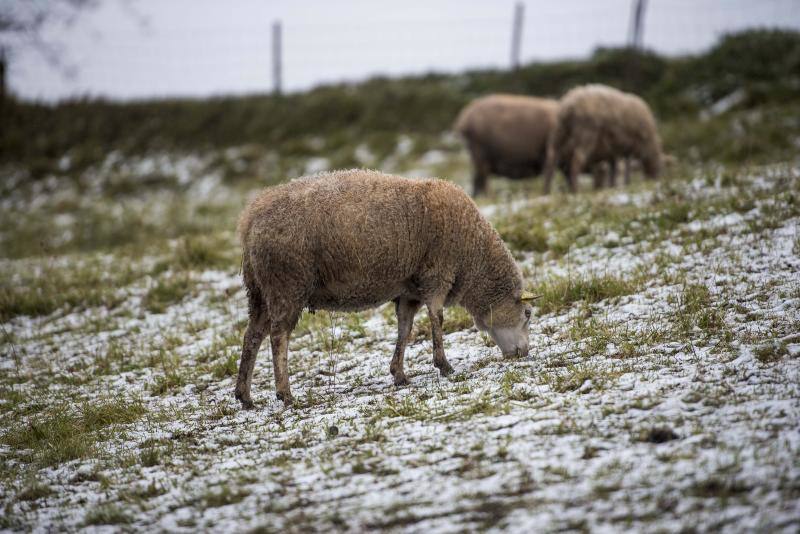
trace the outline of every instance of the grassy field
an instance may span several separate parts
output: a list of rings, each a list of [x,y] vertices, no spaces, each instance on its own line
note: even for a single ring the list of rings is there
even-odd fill
[[[528,284],[542,295],[531,330],[531,358],[505,360],[461,309],[447,310],[445,344],[457,374],[441,380],[432,365],[427,323],[420,314],[408,356],[409,387],[394,389],[387,371],[395,332],[391,306],[359,314],[304,314],[290,345],[291,382],[299,405],[286,411],[275,399],[267,348],[262,351],[253,388],[258,411],[242,412],[231,395],[246,315],[234,229],[236,215],[257,183],[229,182],[213,171],[217,160],[247,156],[224,152],[200,157],[123,158],[91,168],[79,180],[23,182],[4,196],[2,222],[2,371],[0,382],[1,527],[18,530],[110,525],[123,528],[176,530],[393,528],[459,530],[493,526],[517,529],[667,529],[793,530],[800,508],[797,430],[800,423],[800,173],[795,163],[745,167],[681,167],[659,182],[637,182],[628,189],[541,197],[539,181],[517,184],[496,180],[493,196],[480,203],[518,258]],[[399,170],[412,174],[440,174],[466,181],[469,162],[447,135],[439,148],[417,156],[401,141],[391,154]],[[140,183],[143,167],[164,178]]]
[[[365,166],[410,176],[438,176],[468,185],[470,164],[460,142],[445,128],[464,99],[486,90],[558,91],[572,82],[617,80],[632,63],[621,51],[600,51],[588,62],[528,66],[516,75],[489,72],[370,82],[350,87],[324,88],[276,103],[271,97],[125,104],[78,102],[53,107],[12,103],[0,145],[0,530],[75,530],[86,527],[146,531],[465,530],[797,531],[800,526],[800,217],[800,107],[789,68],[800,55],[763,56],[767,49],[795,50],[796,33],[754,32],[727,38],[703,57],[668,59],[647,55],[631,78],[659,112],[666,149],[679,158],[662,179],[594,193],[586,176],[578,194],[541,195],[542,181],[491,181],[492,194],[478,202],[516,256],[528,286],[539,295],[530,329],[531,357],[506,360],[460,307],[445,311],[445,350],[457,373],[443,380],[433,366],[428,318],[419,314],[407,356],[408,387],[394,388],[388,369],[396,333],[392,306],[357,314],[304,314],[290,342],[290,378],[297,405],[287,410],[275,398],[269,348],[262,347],[252,388],[257,411],[241,411],[232,396],[247,308],[234,229],[239,210],[259,188],[306,173],[345,166]],[[377,112],[380,100],[395,103],[386,117]],[[412,126],[394,129],[404,108]]]

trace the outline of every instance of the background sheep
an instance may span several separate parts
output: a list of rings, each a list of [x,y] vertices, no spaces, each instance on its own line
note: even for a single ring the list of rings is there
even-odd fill
[[[488,174],[495,174],[515,179],[538,175],[542,170],[546,160],[548,139],[556,125],[558,106],[557,100],[502,94],[496,94],[479,98],[463,108],[453,128],[465,139],[473,164],[473,195],[478,195],[486,190]]]
[[[403,368],[404,351],[415,313],[423,304],[427,306],[432,331],[434,364],[444,376],[453,371],[444,354],[442,336],[443,306],[459,303],[469,311],[478,327],[489,332],[504,354],[527,354],[531,308],[522,301],[522,278],[519,270],[497,232],[480,213],[472,200],[459,187],[441,180],[411,180],[370,171],[349,170],[305,178],[265,190],[243,211],[238,228],[243,248],[243,276],[249,299],[249,324],[245,334],[235,394],[245,408],[251,408],[250,387],[256,354],[265,335],[270,333],[277,395],[287,404],[292,402],[287,373],[288,338],[304,308],[353,311],[395,301],[399,335],[390,367],[396,386],[408,383]]]
[[[566,177],[570,191],[576,191],[577,176],[586,168],[594,169],[604,163],[608,165],[612,176],[616,174],[616,160],[632,158],[640,161],[647,177],[655,178],[661,170],[661,144],[653,115],[646,103],[640,97],[605,86],[596,84],[573,88],[562,98],[555,132],[548,147],[547,166],[545,173],[545,193],[549,192],[555,167],[560,168]]]

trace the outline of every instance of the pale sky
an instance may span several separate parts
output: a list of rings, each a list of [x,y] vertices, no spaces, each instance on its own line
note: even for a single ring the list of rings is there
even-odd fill
[[[54,100],[78,96],[101,96],[118,99],[176,96],[201,96],[265,92],[271,90],[271,27],[274,20],[283,21],[284,91],[297,91],[328,82],[360,80],[376,74],[395,75],[432,71],[455,72],[469,68],[504,67],[509,65],[512,14],[515,0],[405,0],[401,1],[327,0],[101,0],[99,8],[85,13],[70,26],[56,25],[47,28],[46,37],[58,46],[67,65],[76,67],[72,78],[51,67],[38,53],[28,48],[13,56],[8,77],[11,90],[27,99]],[[723,32],[757,26],[800,28],[800,0],[648,0],[643,41],[647,47],[669,55],[697,51],[710,47]],[[618,46],[626,43],[632,0],[529,0],[525,3],[522,62],[586,56],[598,45]]]

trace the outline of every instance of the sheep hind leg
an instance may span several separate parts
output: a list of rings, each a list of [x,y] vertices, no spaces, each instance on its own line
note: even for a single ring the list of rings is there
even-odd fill
[[[390,372],[394,378],[394,385],[399,386],[408,385],[408,380],[404,372],[404,353],[412,327],[414,317],[421,304],[421,302],[399,298],[395,300],[395,307],[398,325],[398,334],[397,341],[393,357],[390,364]]]
[[[290,329],[281,328],[273,330],[270,335],[272,354],[273,367],[276,387],[276,397],[283,402],[285,406],[290,406],[293,402],[293,398],[290,389],[288,377],[288,345]]]
[[[606,167],[604,163],[600,163],[595,165],[592,171],[593,178],[594,184],[594,189],[598,190],[602,189],[606,181],[606,177],[607,173]]]
[[[434,354],[433,362],[435,367],[439,370],[441,376],[447,376],[455,372],[447,360],[445,356],[443,344],[443,306],[440,304],[427,304],[428,312],[431,325],[433,350]]]
[[[587,159],[586,154],[580,150],[576,150],[571,160],[570,164],[569,173],[567,177],[568,187],[571,193],[577,193],[577,181],[580,174]]]
[[[549,141],[547,147],[544,167],[543,172],[544,181],[543,188],[543,194],[550,195],[552,180],[556,169],[555,150],[551,141]]]
[[[269,328],[269,323],[266,309],[258,289],[248,290],[249,306],[249,323],[244,336],[241,356],[235,392],[235,397],[241,404],[244,409],[253,409],[254,405],[251,396],[251,385],[257,353]]]

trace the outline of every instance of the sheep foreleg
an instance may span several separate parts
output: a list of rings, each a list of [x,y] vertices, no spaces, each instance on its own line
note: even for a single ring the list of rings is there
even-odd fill
[[[581,150],[576,150],[571,160],[570,164],[569,175],[567,176],[568,188],[571,193],[577,193],[577,181],[586,160],[585,154]]]
[[[454,371],[445,356],[443,344],[443,306],[434,306],[428,303],[428,313],[431,325],[432,340],[434,356],[433,361],[434,365],[440,372],[440,376],[446,376],[450,374]]]
[[[413,323],[414,315],[420,306],[420,302],[401,299],[395,300],[395,307],[398,325],[398,337],[393,357],[390,364],[390,372],[394,378],[394,382],[395,386],[402,386],[408,384],[408,380],[404,372],[404,354]]]
[[[618,162],[616,159],[612,159],[609,163],[610,169],[610,173],[608,179],[607,187],[611,188],[616,187],[617,183],[618,169]]]

